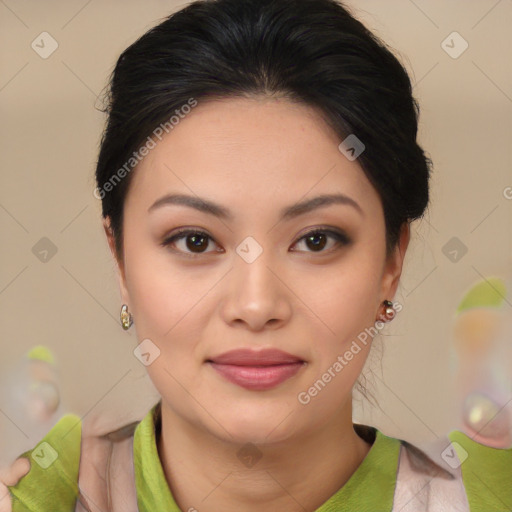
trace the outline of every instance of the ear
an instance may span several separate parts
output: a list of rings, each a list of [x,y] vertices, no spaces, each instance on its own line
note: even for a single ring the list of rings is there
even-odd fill
[[[129,296],[126,284],[124,264],[122,260],[118,256],[115,246],[115,239],[113,231],[111,227],[111,219],[107,216],[103,221],[103,225],[107,239],[108,244],[113,258],[114,258],[118,272],[118,276],[119,286],[121,298],[123,303],[129,305]]]
[[[383,271],[381,293],[381,302],[384,300],[392,300],[396,293],[402,271],[405,256],[410,239],[410,225],[408,221],[402,224],[400,231],[399,240],[394,250],[389,256],[386,261],[385,266]]]

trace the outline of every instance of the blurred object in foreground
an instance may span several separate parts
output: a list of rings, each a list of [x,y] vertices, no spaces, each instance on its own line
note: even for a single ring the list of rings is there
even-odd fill
[[[460,303],[456,313],[454,324],[454,338],[458,361],[457,386],[457,398],[462,425],[460,429],[477,442],[497,448],[507,448],[512,446],[512,318],[511,287],[506,285],[503,279],[492,277],[481,281],[471,288]]]
[[[1,377],[0,394],[2,412],[5,417],[2,421],[2,430],[0,434],[0,468],[10,464],[14,458],[25,451],[34,447],[55,424],[64,412],[61,404],[58,373],[56,362],[52,352],[47,347],[40,345],[32,348],[17,365]]]
[[[28,364],[28,376],[29,382],[28,393],[26,396],[25,408],[28,416],[34,421],[44,423],[49,421],[54,415],[57,410],[60,403],[60,396],[54,358],[49,349],[43,346],[36,346],[27,354]]]

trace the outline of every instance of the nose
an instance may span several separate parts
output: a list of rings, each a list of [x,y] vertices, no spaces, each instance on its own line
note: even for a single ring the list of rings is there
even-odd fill
[[[234,261],[233,266],[226,279],[224,296],[222,300],[221,313],[225,322],[233,326],[244,327],[253,331],[259,331],[266,328],[277,329],[288,323],[292,313],[292,304],[293,294],[285,274],[272,256],[271,252],[264,250],[256,259],[252,260],[236,255]]]

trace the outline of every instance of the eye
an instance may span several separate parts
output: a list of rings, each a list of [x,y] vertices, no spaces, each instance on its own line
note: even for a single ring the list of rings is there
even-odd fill
[[[213,240],[207,233],[198,230],[184,229],[163,241],[161,245],[165,247],[173,245],[177,245],[177,242],[184,242],[184,247],[178,247],[178,251],[190,255],[197,255],[206,252],[204,249],[208,248],[209,240]]]
[[[308,252],[329,252],[329,249],[325,251],[323,250],[326,245],[329,238],[337,243],[342,246],[350,244],[351,240],[343,232],[326,229],[318,228],[309,232],[300,238],[297,243],[304,242],[307,248],[313,248],[313,250]],[[332,245],[330,249],[333,249]]]
[[[205,232],[199,230],[183,229],[165,240],[160,244],[165,247],[172,246],[178,249],[176,251],[192,257],[208,252],[209,242],[214,240]],[[350,238],[342,232],[329,229],[318,228],[307,233],[298,240],[294,245],[304,242],[308,248],[314,249],[306,252],[327,252],[334,247],[332,246],[326,251],[323,250],[327,244],[328,239],[334,240],[334,246],[338,245],[343,246],[351,243]],[[179,242],[183,242],[182,247],[177,246]],[[296,251],[296,249],[291,250]]]

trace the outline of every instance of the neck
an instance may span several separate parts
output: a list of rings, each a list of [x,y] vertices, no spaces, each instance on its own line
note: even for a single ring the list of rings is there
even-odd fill
[[[248,448],[244,460],[236,456],[242,446],[218,438],[185,422],[162,402],[161,419],[161,433],[157,437],[158,450],[166,478],[176,503],[183,511],[214,512],[221,510],[231,512],[242,510],[249,512],[260,512],[263,504],[266,512],[316,510],[347,482],[369,452],[371,444],[365,441],[355,432],[352,422],[352,407],[349,401],[335,419],[309,435],[280,442]],[[259,461],[256,454],[264,454]]]

